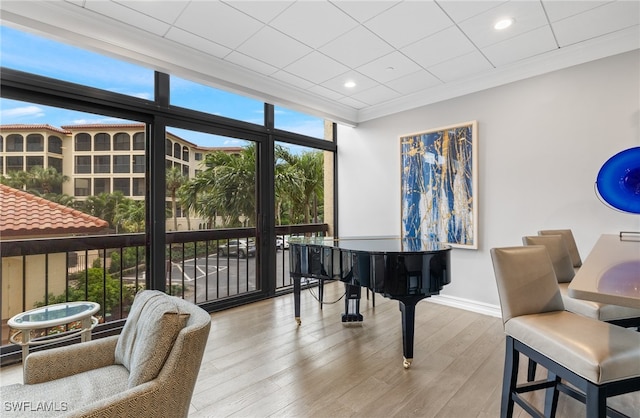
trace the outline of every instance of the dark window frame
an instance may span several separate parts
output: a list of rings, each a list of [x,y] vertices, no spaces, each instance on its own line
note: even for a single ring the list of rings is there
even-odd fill
[[[7,155],[6,158],[6,169],[7,173],[14,171],[24,171],[24,165],[25,163],[24,156],[20,155]]]
[[[135,151],[141,151],[145,150],[145,132],[137,132],[133,135],[132,142],[132,150]]]
[[[111,173],[111,155],[93,155],[93,173],[100,174]]]
[[[50,135],[47,139],[47,152],[52,153],[63,155],[62,148],[63,140],[59,137],[54,135]]]
[[[92,138],[90,134],[86,132],[82,132],[74,134],[74,151],[77,152],[92,151]]]
[[[128,133],[124,132],[119,132],[113,135],[113,151],[131,151],[131,137]]]
[[[93,151],[111,151],[112,149],[111,139],[111,135],[105,132],[95,133],[93,139]]]
[[[90,155],[75,155],[74,158],[74,174],[90,174],[92,171],[92,159]]]
[[[91,195],[91,187],[92,183],[91,178],[77,177],[74,180],[74,193],[76,196],[83,197],[87,197]],[[86,187],[80,187],[79,188],[78,183],[82,181],[82,182],[86,181],[87,183]]]
[[[9,134],[6,139],[6,153],[13,152],[24,152],[24,144],[25,140],[23,135],[19,134]]]
[[[166,139],[167,126],[253,141],[257,143],[257,204],[259,218],[265,220],[256,231],[261,253],[256,273],[260,279],[260,288],[255,292],[237,299],[206,303],[202,305],[205,309],[224,309],[275,295],[275,282],[269,279],[275,266],[275,249],[272,243],[275,237],[273,190],[273,165],[275,137],[281,142],[334,152],[334,207],[337,208],[337,171],[336,158],[337,144],[334,124],[334,141],[325,141],[273,128],[274,106],[265,103],[265,123],[260,125],[169,105],[169,74],[155,73],[155,100],[148,100],[5,68],[0,68],[3,76],[0,80],[0,97],[41,104],[135,121],[146,124],[147,185],[145,209],[147,213],[146,266],[147,288],[166,290],[164,278],[166,238],[165,223],[150,221],[164,216],[164,205],[167,200],[164,184],[166,151],[166,146],[153,146]],[[338,220],[334,211],[334,230],[337,234]]]
[[[44,136],[39,133],[32,133],[27,135],[26,140],[26,152],[43,152],[45,148],[44,147]]]
[[[118,155],[114,155],[112,160],[113,166],[112,173],[131,173],[131,164],[132,158],[130,154],[122,155]],[[126,160],[126,165],[124,161],[124,160]]]
[[[120,191],[126,198],[131,196],[131,177],[114,177],[112,180],[112,191],[115,192]]]

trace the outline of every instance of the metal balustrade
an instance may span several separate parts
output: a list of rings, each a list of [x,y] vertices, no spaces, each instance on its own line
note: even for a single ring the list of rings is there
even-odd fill
[[[1,364],[15,360],[19,347],[8,344],[9,331],[5,323],[13,315],[38,306],[74,300],[91,300],[102,305],[98,314],[101,323],[94,329],[94,334],[117,333],[127,315],[135,293],[145,287],[145,233],[39,239],[5,240],[0,245],[2,260],[2,347],[0,351]],[[273,296],[260,292],[262,284],[257,274],[262,259],[254,228],[224,229],[172,232],[166,233],[166,291],[212,311],[242,304],[261,298]],[[329,228],[326,224],[279,226],[275,228],[276,236],[284,241],[281,248],[275,248],[276,259],[274,276],[269,278],[276,294],[291,292],[292,281],[289,275],[287,238],[293,235],[325,235]],[[48,330],[54,333],[65,330]]]

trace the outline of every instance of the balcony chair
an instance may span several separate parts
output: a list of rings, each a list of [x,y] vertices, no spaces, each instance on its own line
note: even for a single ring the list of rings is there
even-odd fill
[[[524,245],[543,245],[548,251],[558,283],[563,302],[566,310],[591,318],[625,327],[634,327],[640,330],[640,309],[620,306],[573,298],[568,293],[568,287],[575,274],[575,258],[571,257],[570,252],[567,246],[566,235],[550,235],[526,236],[522,238]],[[528,365],[528,381],[534,380],[536,365],[530,358]]]
[[[24,383],[1,387],[3,405],[16,405],[28,403],[29,408],[3,408],[3,417],[33,416],[31,409],[38,405],[46,406],[45,410],[38,410],[36,416],[97,417],[187,417],[196,380],[210,329],[210,314],[194,304],[158,291],[144,290],[137,294],[121,334],[78,344],[32,353],[26,358],[24,366]]]
[[[570,312],[565,310],[551,261],[545,246],[534,245],[520,247],[492,248],[491,254],[498,290],[506,339],[506,346],[501,403],[501,417],[512,417],[515,402],[532,416],[542,417],[542,413],[520,394],[545,389],[544,416],[551,417],[555,416],[560,391],[584,403],[587,418],[604,418],[607,413],[620,417],[626,416],[607,407],[607,398],[640,390],[640,333]],[[547,380],[517,384],[520,353],[548,369]]]

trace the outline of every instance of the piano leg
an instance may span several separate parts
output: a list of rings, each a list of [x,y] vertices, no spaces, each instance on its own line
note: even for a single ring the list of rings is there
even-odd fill
[[[413,359],[414,336],[415,320],[415,308],[417,301],[412,300],[404,302],[399,300],[399,306],[402,317],[403,349],[403,365],[405,369],[409,368]]]
[[[301,287],[301,277],[293,277],[293,283],[294,305],[294,311],[295,319],[298,325],[301,325],[300,310]]]

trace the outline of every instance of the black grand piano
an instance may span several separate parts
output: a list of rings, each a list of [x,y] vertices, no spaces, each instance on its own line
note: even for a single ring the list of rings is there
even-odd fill
[[[296,320],[300,326],[300,301],[301,281],[302,277],[324,280],[339,280],[345,283],[346,292],[345,305],[345,312],[342,316],[342,322],[362,321],[363,317],[359,312],[360,288],[365,287],[390,299],[398,300],[402,317],[403,343],[403,366],[408,369],[413,358],[415,307],[420,300],[438,294],[445,284],[450,283],[450,253],[451,247],[437,242],[425,242],[419,239],[403,238],[380,238],[340,239],[329,237],[293,237],[289,239],[290,252],[289,256],[290,274],[294,281],[294,303]]]

